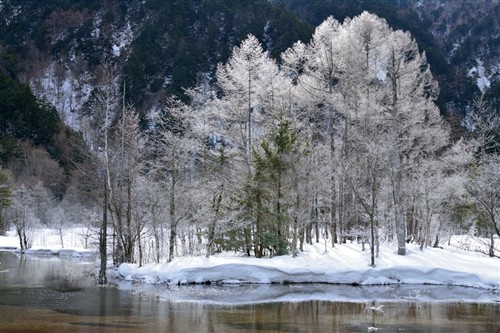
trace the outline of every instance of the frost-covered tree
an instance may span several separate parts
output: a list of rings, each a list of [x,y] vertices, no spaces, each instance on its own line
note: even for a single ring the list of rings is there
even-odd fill
[[[151,165],[152,178],[161,182],[165,186],[168,199],[169,248],[168,255],[168,262],[172,261],[175,255],[176,243],[178,236],[178,227],[190,212],[188,187],[190,178],[194,169],[196,159],[201,142],[194,140],[192,129],[189,118],[184,115],[190,114],[190,108],[179,100],[174,98],[169,98],[166,103],[165,107],[154,121],[156,127],[152,136],[153,141],[151,144],[153,161]]]
[[[145,216],[148,223],[148,235],[150,238],[150,250],[151,254],[148,258],[154,258],[155,263],[159,263],[165,252],[166,236],[166,226],[168,205],[168,201],[161,183],[155,181],[147,177],[141,177],[140,184],[140,198],[142,201],[142,207],[145,211]]]
[[[50,226],[51,226],[56,229],[58,234],[61,246],[61,248],[64,248],[64,229],[67,225],[67,218],[65,212],[62,208],[60,204],[55,206],[48,210],[48,218],[50,222]]]
[[[433,99],[437,97],[437,87],[426,61],[425,55],[420,54],[417,44],[407,32],[395,31],[389,46],[389,55],[384,64],[387,76],[386,102],[384,104],[390,118],[391,146],[391,171],[396,229],[398,245],[398,254],[405,255],[406,229],[402,188],[405,175],[411,174],[412,166],[420,159],[435,153],[447,143],[448,135]]]
[[[137,239],[139,237],[137,224],[140,224],[139,211],[136,207],[138,187],[137,180],[142,171],[145,153],[143,136],[139,126],[139,117],[134,108],[130,106],[123,106],[122,111],[112,129],[111,142],[111,148],[113,152],[112,159],[112,174],[111,183],[113,195],[110,201],[110,210],[112,214],[114,224],[117,238],[117,243],[115,257],[116,263],[131,262],[134,260],[134,250]]]
[[[387,157],[389,156],[388,149],[385,144],[387,137],[376,132],[377,126],[371,123],[369,125],[365,123],[363,127],[359,125],[354,128],[356,131],[351,134],[351,141],[349,153],[344,155],[340,162],[343,182],[347,185],[354,196],[354,206],[361,221],[360,229],[363,230],[357,235],[361,240],[364,249],[364,242],[370,243],[371,254],[370,265],[375,267],[375,259],[379,242],[379,230],[380,202],[382,199],[383,186],[387,186],[387,172],[388,168]]]
[[[500,135],[500,117],[492,111],[488,104],[482,98],[475,102],[475,111],[471,118],[472,124],[472,142],[475,148],[476,154],[476,162],[471,168],[469,178],[467,185],[467,191],[473,200],[479,212],[476,220],[485,220],[490,238],[489,256],[495,256],[494,235],[500,236],[500,193],[499,189],[500,169],[500,159],[498,153],[498,138]]]
[[[283,64],[283,70],[295,83],[294,89],[296,108],[295,117],[301,120],[304,134],[309,138],[312,147],[309,162],[318,163],[324,159],[326,155],[314,156],[325,147],[329,148],[330,170],[327,174],[323,174],[323,183],[329,184],[330,188],[327,192],[312,191],[306,200],[310,201],[311,214],[314,218],[305,230],[307,241],[311,242],[311,234],[312,222],[316,227],[316,241],[319,241],[318,212],[323,211],[325,206],[329,206],[330,223],[334,232],[332,240],[336,237],[336,231],[335,213],[339,211],[336,189],[339,183],[336,172],[338,166],[335,154],[337,143],[337,128],[340,112],[337,104],[338,92],[336,88],[339,78],[341,57],[339,55],[339,47],[336,38],[341,28],[339,23],[334,18],[330,17],[317,27],[310,43],[306,45],[299,41],[293,47],[282,54]],[[313,180],[323,170],[317,166],[311,166],[311,172],[319,171],[315,174],[311,174]]]
[[[363,146],[375,136],[374,141],[391,149],[379,149],[379,159],[391,161],[387,168],[380,168],[378,179],[389,177],[392,190],[392,207],[385,206],[394,212],[399,254],[405,254],[406,229],[404,185],[413,172],[412,166],[421,160],[433,155],[447,143],[447,130],[433,101],[437,95],[437,87],[426,62],[425,54],[420,54],[416,43],[408,33],[392,30],[383,19],[366,12],[341,24],[329,17],[317,28],[309,45],[298,43],[284,54],[284,63],[301,90],[308,98],[302,100],[304,110],[316,108],[315,115],[319,126],[326,124],[333,166],[331,175],[332,191],[332,211],[336,210],[340,228],[351,228],[361,219],[357,213],[364,200],[355,200],[356,193],[350,184],[359,177],[351,175],[357,168],[336,168],[347,160],[356,165],[367,159],[363,154]]]
[[[473,140],[480,158],[484,157],[489,153],[498,153],[500,149],[499,147],[500,129],[500,114],[494,112],[491,106],[490,106],[482,97],[474,101],[473,112],[469,119]]]
[[[422,250],[428,246],[438,247],[444,230],[456,229],[452,222],[456,209],[466,203],[466,194],[465,187],[467,179],[467,169],[473,159],[473,144],[461,140],[451,145],[445,152],[419,161],[412,167],[411,178],[407,180],[405,188],[407,228],[408,234],[407,239],[412,242],[417,242]]]
[[[467,184],[467,190],[486,222],[486,229],[490,237],[490,245],[489,256],[495,256],[494,237],[495,234],[500,237],[500,155],[488,155],[481,159],[477,167],[472,169],[469,180]]]
[[[338,171],[339,185],[339,210],[342,214],[339,219],[341,227],[347,221],[361,221],[361,226],[354,228],[360,230],[367,228],[370,232],[357,236],[362,238],[363,249],[365,240],[369,240],[371,251],[371,265],[375,265],[375,247],[378,242],[378,210],[381,188],[386,183],[388,150],[384,143],[387,142],[387,132],[379,130],[383,127],[383,118],[379,104],[381,92],[380,86],[381,78],[380,73],[381,67],[380,63],[384,57],[384,46],[391,31],[385,22],[376,16],[364,12],[357,17],[344,21],[336,37],[340,57],[337,90],[338,91],[337,108],[342,111],[339,121],[340,125],[338,130],[340,139],[338,151],[336,155],[342,168]],[[353,212],[348,216],[348,210]]]
[[[280,110],[290,110],[292,104],[290,91],[291,87],[290,80],[286,77],[280,74],[277,64],[263,50],[258,40],[250,34],[239,47],[235,47],[231,56],[227,63],[219,65],[217,71],[217,86],[221,89],[222,97],[216,100],[217,108],[212,110],[217,112],[218,127],[214,127],[214,132],[219,134],[225,145],[226,154],[233,155],[233,165],[240,183],[240,192],[239,196],[241,201],[239,205],[242,209],[238,219],[240,224],[250,225],[256,221],[257,217],[253,199],[249,191],[252,187],[253,159],[254,150],[259,150],[259,140],[266,137],[273,126],[274,115]],[[252,229],[248,227],[243,229],[243,235],[246,251],[250,255],[253,240]]]
[[[265,133],[266,123],[271,119],[271,115],[275,108],[276,82],[279,73],[277,63],[268,56],[255,36],[249,34],[239,47],[235,47],[231,56],[226,64],[219,64],[216,72],[217,83],[224,95],[222,99],[223,115],[224,122],[227,129],[228,140],[246,153],[246,166],[249,171],[251,167],[251,161],[252,147],[257,143],[259,138]]]
[[[234,189],[234,184],[230,177],[234,174],[231,169],[232,163],[232,157],[222,145],[216,151],[210,151],[206,153],[204,171],[205,173],[203,178],[206,182],[209,196],[206,209],[203,218],[208,219],[207,234],[206,257],[208,257],[214,252],[217,238],[220,238],[222,235],[221,231],[224,229],[221,224],[228,212],[231,196],[231,190]]]
[[[12,203],[7,210],[6,215],[7,220],[14,226],[19,239],[20,247],[21,251],[31,248],[36,235],[36,229],[41,226],[40,219],[37,214],[37,197],[45,190],[41,183],[37,183],[35,186],[29,187],[25,185],[20,185],[14,190],[12,198]]]
[[[113,199],[112,174],[112,167],[111,128],[116,118],[119,104],[119,96],[117,80],[118,77],[109,63],[105,63],[100,68],[100,85],[93,92],[86,106],[86,111],[88,114],[88,120],[82,124],[83,133],[83,137],[88,146],[88,150],[85,150],[89,162],[93,167],[90,173],[84,173],[83,175],[88,178],[96,178],[94,172],[97,171],[97,176],[96,186],[102,189],[102,222],[100,226],[99,239],[100,266],[99,277],[99,284],[107,284],[106,268],[108,249],[108,218],[109,206]],[[79,169],[84,172],[89,170]]]

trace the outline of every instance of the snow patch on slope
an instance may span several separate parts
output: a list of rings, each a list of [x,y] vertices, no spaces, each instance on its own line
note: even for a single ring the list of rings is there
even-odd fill
[[[112,50],[113,54],[115,57],[119,57],[124,49],[126,48],[132,43],[133,39],[133,33],[130,21],[127,21],[127,24],[124,29],[113,34],[113,41]]]
[[[448,52],[447,62],[450,63],[453,57],[463,44],[466,39],[470,36],[470,30],[466,35],[462,37],[453,43],[453,46],[449,53]]]
[[[91,76],[87,71],[77,78],[72,71],[66,69],[59,74],[54,61],[44,72],[42,77],[38,79],[33,79],[30,83],[31,89],[38,98],[47,101],[56,108],[61,118],[67,125],[76,130],[80,130],[80,118],[77,113],[88,99],[94,87],[90,84]]]
[[[467,77],[474,78],[476,79],[476,83],[482,94],[484,94],[485,93],[487,89],[489,89],[491,84],[490,80],[486,74],[486,70],[484,66],[484,63],[478,58],[476,58],[476,63],[477,65],[473,67],[468,71],[467,76]]]

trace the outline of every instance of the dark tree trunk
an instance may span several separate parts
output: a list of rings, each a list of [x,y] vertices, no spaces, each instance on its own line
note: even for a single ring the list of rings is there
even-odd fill
[[[107,180],[105,176],[104,187],[104,200],[103,215],[103,219],[101,227],[99,240],[100,244],[99,248],[100,250],[100,268],[98,281],[99,285],[105,285],[107,282],[107,276],[106,272],[107,266],[107,219],[108,199],[108,195]]]

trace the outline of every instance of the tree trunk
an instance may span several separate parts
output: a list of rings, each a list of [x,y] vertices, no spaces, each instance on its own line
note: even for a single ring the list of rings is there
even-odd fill
[[[126,210],[127,228],[125,256],[125,261],[129,263],[133,261],[133,249],[132,226],[132,190],[131,177],[129,173],[127,176],[127,206]],[[129,164],[130,166],[130,161]]]
[[[25,229],[24,228],[22,233],[23,235],[24,249],[27,250],[29,248],[28,243],[28,242]]]
[[[439,233],[437,233],[435,239],[435,243],[434,241],[433,247],[436,248],[439,246]]]
[[[312,243],[312,223],[314,222],[310,221],[307,225],[306,227],[305,234],[305,240],[306,244],[308,244],[312,245],[313,241]]]
[[[246,149],[247,157],[247,162],[248,172],[251,177],[252,171],[251,173],[252,153],[252,110],[251,101],[252,85],[252,81],[251,77],[252,75],[251,71],[248,71],[248,92],[247,90],[248,95],[247,116],[248,117],[247,122],[248,120],[247,145]]]
[[[222,198],[222,191],[223,185],[221,185],[221,188],[219,193],[216,198],[214,198],[213,202],[212,207],[214,211],[214,217],[209,227],[208,232],[207,247],[206,254],[206,258],[208,258],[212,253],[213,249],[213,245],[215,237],[215,229],[218,218],[218,215]]]
[[[208,258],[209,258],[212,253],[213,249],[213,245],[215,236],[215,227],[216,219],[214,218],[209,226],[208,230],[207,239],[206,253],[205,257]]]
[[[116,236],[116,245],[114,255],[116,264],[120,264],[125,262],[125,249],[124,251],[125,241],[123,231],[123,224],[121,212],[115,208],[114,212],[116,213],[111,215],[113,220],[116,218],[115,223],[113,223],[115,232],[114,236]]]
[[[292,257],[296,257],[298,253],[297,248],[299,227],[298,229],[299,222],[298,221],[298,217],[300,206],[300,197],[298,192],[296,188],[295,189],[296,193],[295,208],[295,213],[293,226],[292,243],[291,247]]]
[[[304,250],[305,233],[305,227],[303,227],[300,229],[299,236],[299,242],[300,246],[299,248],[302,253]]]
[[[21,253],[24,253],[25,248],[24,247],[22,234],[22,230],[16,226],[17,232],[19,238],[20,246]]]
[[[176,226],[177,228],[176,211],[175,197],[176,185],[176,172],[174,169],[172,176],[172,181],[169,206],[170,227],[169,246],[168,262],[170,262],[174,259],[175,244],[177,233]]]
[[[337,232],[337,227],[336,222],[332,222],[331,226],[331,235],[332,235],[331,239],[332,243],[331,242],[332,247],[335,247],[335,243],[338,243]],[[333,221],[334,217],[334,213],[330,212],[330,217],[331,221]]]
[[[343,193],[344,193],[344,184],[343,180],[340,180],[339,185],[339,189],[337,197],[338,197],[338,223],[339,233],[338,231],[339,237],[339,243],[346,243],[346,241],[344,233],[344,219],[345,201]]]
[[[64,248],[63,234],[62,227],[59,227],[58,230],[60,240],[61,244],[61,248],[65,249]]]
[[[374,267],[375,267],[375,225],[373,213],[370,217],[370,222],[371,240],[371,266]]]
[[[335,140],[333,119],[333,115],[331,115],[329,120],[330,140],[330,156],[332,163],[332,170],[330,170],[331,174],[330,178],[331,184],[331,195],[330,212],[330,216],[332,239],[332,246],[333,248],[335,243],[338,243],[337,234],[337,223],[335,215],[337,210],[337,200],[336,183],[335,174],[333,168],[333,162],[335,159]]]
[[[490,236],[490,240],[489,255],[490,257],[494,257],[495,256],[494,241],[494,235],[491,231]]]
[[[315,233],[316,243],[319,243],[320,241],[320,210],[319,205],[318,198],[316,195],[313,201],[314,206],[313,204],[314,227]]]
[[[107,282],[106,266],[107,264],[107,220],[108,198],[108,186],[107,177],[105,177],[104,188],[104,194],[103,217],[103,221],[101,227],[99,240],[100,244],[99,248],[100,250],[100,268],[98,281],[99,285],[105,285]]]
[[[251,254],[252,241],[252,238],[251,233],[252,235],[251,228],[248,227],[244,229],[245,245],[246,249],[245,247],[246,254],[249,258]]]
[[[155,251],[155,255],[156,263],[160,263],[160,239],[162,239],[160,236],[160,228],[159,228],[155,210],[155,206],[153,206],[151,210],[152,214],[154,244]]]
[[[168,262],[170,262],[172,261],[174,257],[175,245],[176,237],[177,235],[175,225],[171,225],[169,240],[169,249]]]
[[[397,68],[396,56],[393,49],[391,58],[392,66],[391,80],[392,86],[392,105],[390,109],[392,120],[392,142],[391,157],[392,177],[394,209],[394,213],[396,228],[396,232],[398,247],[398,255],[406,255],[406,228],[404,218],[402,211],[401,188],[401,180],[402,176],[401,159],[399,149],[398,117],[398,80],[396,66]]]

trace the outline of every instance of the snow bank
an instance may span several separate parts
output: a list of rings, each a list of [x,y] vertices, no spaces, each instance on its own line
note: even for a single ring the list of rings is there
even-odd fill
[[[427,248],[422,251],[417,246],[409,243],[406,256],[397,256],[395,246],[382,245],[374,269],[370,265],[370,251],[361,251],[361,245],[354,243],[338,245],[334,248],[328,247],[326,253],[324,243],[306,246],[305,251],[295,258],[288,256],[260,259],[238,255],[222,254],[209,257],[181,257],[169,263],[139,267],[132,264],[122,264],[116,271],[118,278],[126,281],[141,282],[147,284],[199,284],[204,283],[227,284],[315,283],[367,285],[408,285],[416,284],[462,286],[500,290],[500,259],[488,257],[478,251],[486,251],[488,246],[487,242],[466,236],[456,236],[451,239],[451,245],[443,248]],[[70,228],[63,232],[64,250],[61,245],[60,236],[56,229],[38,229],[33,245],[26,253],[34,255],[54,255],[70,257],[95,257],[95,249],[85,249],[84,244],[96,242],[92,237],[88,238],[89,232],[83,228]],[[5,236],[0,236],[0,249],[16,249],[19,245],[15,232],[11,231]],[[500,239],[496,239],[496,244],[500,243]]]
[[[380,256],[376,261],[376,268],[369,267],[370,252],[361,250],[360,244],[342,244],[324,251],[324,245],[310,245],[298,257],[284,256],[262,259],[225,255],[219,255],[208,258],[196,257],[179,258],[169,263],[139,267],[133,264],[122,264],[117,270],[118,276],[126,280],[148,283],[186,284],[213,283],[227,284],[312,283],[347,284],[364,285],[415,284],[465,286],[480,288],[500,289],[500,259],[490,258],[478,253],[458,250],[451,247],[444,249],[427,248],[422,251],[416,246],[409,245],[406,256],[398,256],[393,247],[385,246],[381,248]]]
[[[16,235],[16,233],[12,231],[7,231],[5,236],[1,236],[0,234],[0,249],[5,249],[10,250],[17,249],[19,245],[19,240]]]
[[[24,254],[28,255],[47,256],[55,256],[71,258],[80,258],[93,259],[97,257],[97,253],[92,251],[86,250],[62,249],[46,249],[42,248],[36,249],[32,248],[24,251]],[[16,251],[20,251],[18,248]]]
[[[30,255],[67,257],[92,259],[96,257],[97,253],[94,249],[85,248],[85,238],[88,238],[87,243],[93,242],[91,238],[86,236],[89,231],[84,228],[77,227],[64,230],[62,234],[63,238],[63,244],[61,244],[61,236],[57,230],[48,228],[36,230],[36,235],[33,240],[33,246],[29,249],[25,250],[24,253]],[[7,231],[5,236],[0,236],[0,250],[20,251],[18,237],[15,231]]]

